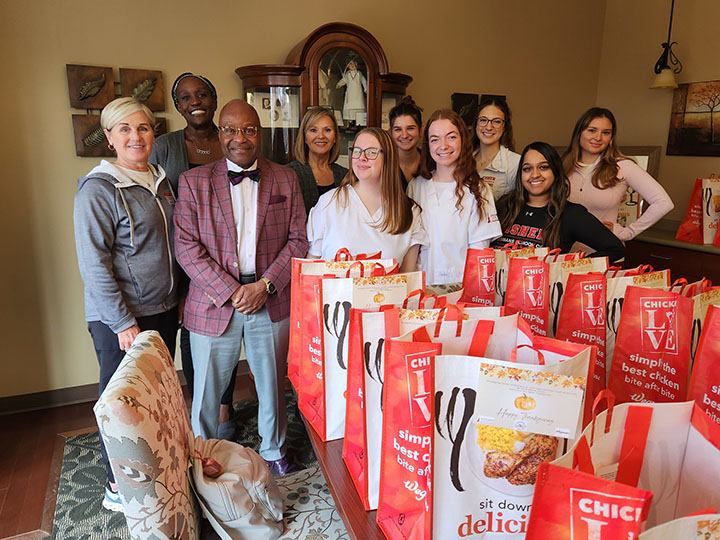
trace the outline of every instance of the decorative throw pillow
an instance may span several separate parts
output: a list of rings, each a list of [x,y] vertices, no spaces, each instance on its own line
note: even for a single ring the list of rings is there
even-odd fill
[[[198,497],[205,514],[222,539],[227,540],[276,540],[283,532],[283,501],[276,482],[263,459],[253,450],[231,441],[212,439],[205,441],[199,436],[195,438],[192,454],[192,472]],[[204,473],[204,466],[213,459],[217,466],[212,477]]]

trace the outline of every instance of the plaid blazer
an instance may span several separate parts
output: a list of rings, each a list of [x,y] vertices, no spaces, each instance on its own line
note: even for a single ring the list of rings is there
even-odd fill
[[[190,169],[179,177],[179,193],[174,213],[176,258],[190,278],[190,286],[184,310],[184,325],[192,332],[213,337],[220,336],[226,329],[234,310],[229,300],[239,285],[239,267],[236,230],[226,160],[222,159],[204,166]],[[298,180],[295,173],[288,168],[258,157],[258,165],[261,171],[257,197],[256,252],[256,276],[268,278],[277,288],[277,293],[269,296],[266,304],[271,320],[276,322],[289,316],[291,266],[291,257],[305,257],[308,247],[306,232],[306,214]]]

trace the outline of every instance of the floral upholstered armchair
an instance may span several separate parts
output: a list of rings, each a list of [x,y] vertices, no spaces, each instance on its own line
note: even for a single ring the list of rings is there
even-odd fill
[[[180,384],[172,360],[164,343],[157,332],[147,331],[138,336],[94,408],[101,436],[105,444],[123,503],[127,524],[132,538],[140,540],[194,540],[199,539],[201,514],[191,488],[187,466],[190,452],[189,436],[192,432]]]

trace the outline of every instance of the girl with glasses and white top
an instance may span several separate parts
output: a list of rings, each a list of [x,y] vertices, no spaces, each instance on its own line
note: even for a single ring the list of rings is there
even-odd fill
[[[478,109],[478,113],[473,130],[474,136],[473,140],[474,154],[477,170],[484,182],[490,186],[495,200],[514,188],[520,157],[514,150],[514,143],[510,109],[505,99],[497,96],[490,96],[481,100]]]
[[[424,129],[421,171],[421,175],[412,180],[408,187],[408,193],[423,209],[421,217],[429,238],[429,245],[422,247],[420,253],[420,269],[426,272],[426,282],[430,284],[456,283],[462,281],[467,248],[487,248],[491,241],[502,234],[491,191],[481,178],[475,168],[469,134],[461,117],[451,110],[444,109],[433,112]]]
[[[354,255],[382,251],[382,258],[395,258],[400,264],[400,270],[404,272],[416,270],[419,247],[427,244],[427,237],[420,218],[420,210],[402,189],[401,175],[396,147],[388,133],[380,128],[365,128],[356,135],[351,152],[351,168],[338,188],[322,195],[309,214],[307,228],[309,247],[308,257],[332,260],[339,249],[346,248]]]

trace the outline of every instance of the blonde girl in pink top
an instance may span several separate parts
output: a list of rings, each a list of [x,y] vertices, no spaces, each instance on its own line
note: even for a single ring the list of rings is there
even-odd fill
[[[616,143],[617,124],[612,112],[604,108],[594,107],[587,110],[576,123],[569,146],[563,157],[563,164],[571,184],[570,201],[584,206],[623,241],[628,241],[657,222],[673,208],[673,203],[661,185],[631,159],[621,153]],[[642,216],[625,228],[617,223],[617,213],[629,187],[642,197],[647,207]]]

